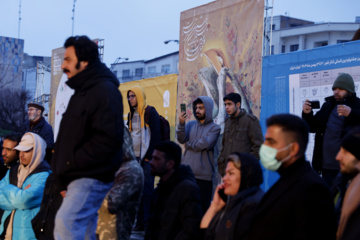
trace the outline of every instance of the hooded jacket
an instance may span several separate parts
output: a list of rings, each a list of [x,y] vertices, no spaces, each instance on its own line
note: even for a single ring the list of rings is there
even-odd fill
[[[36,134],[30,133],[25,133],[31,135],[34,139],[35,143],[33,149],[33,155],[30,163],[26,166],[19,164],[9,170],[3,180],[0,181],[0,208],[5,210],[1,220],[0,233],[2,233],[12,226],[12,239],[36,239],[31,224],[31,220],[37,213],[39,211],[46,180],[50,172],[50,168],[46,161],[44,161],[46,143],[41,137]],[[14,211],[13,218],[10,214]]]
[[[202,211],[200,195],[200,191],[193,174],[191,170],[188,166],[180,165],[166,182],[160,182],[155,190],[151,203],[149,221],[145,236],[145,240],[170,240],[174,239],[179,240],[200,239],[200,223],[202,216]]]
[[[220,126],[214,123],[212,115],[213,107],[214,104],[212,98],[205,96],[200,96],[199,99],[203,102],[205,109],[205,121],[201,124],[199,120],[193,120],[185,124],[178,124],[176,132],[178,142],[185,145],[185,149],[182,161],[182,164],[190,166],[194,174],[196,179],[211,181],[212,176],[215,170],[214,163],[214,147],[217,142],[221,130]],[[193,103],[193,112],[195,117],[195,111],[196,107]]]
[[[156,144],[160,142],[161,135],[160,134],[160,119],[158,114],[155,108],[151,107],[149,117],[149,124],[145,123],[145,108],[147,107],[146,100],[146,96],[144,90],[140,86],[135,86],[128,90],[127,95],[131,91],[135,93],[137,101],[137,107],[136,111],[137,111],[140,117],[141,139],[140,156],[141,160],[146,159],[151,160],[153,151]],[[130,101],[128,101],[130,112],[128,115],[128,127],[130,132],[132,132],[132,120],[135,112],[135,108],[130,105]]]
[[[83,70],[68,80],[66,84],[75,91],[70,100],[61,122],[57,139],[55,146],[55,151],[51,163],[52,170],[54,171],[56,181],[63,185],[64,190],[71,181],[82,178],[92,178],[104,182],[112,182],[121,162],[122,156],[123,126],[123,112],[122,97],[118,88],[119,82],[110,70],[102,63],[99,61],[89,65]]]

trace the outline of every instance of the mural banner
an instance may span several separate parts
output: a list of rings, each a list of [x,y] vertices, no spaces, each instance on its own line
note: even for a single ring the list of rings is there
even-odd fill
[[[145,90],[146,98],[146,103],[151,106],[155,107],[158,113],[168,120],[170,125],[171,131],[171,140],[175,140],[175,121],[176,115],[177,83],[178,78],[177,74],[172,74],[153,78],[143,79],[141,80],[128,82],[120,84],[120,89],[123,99],[123,107],[124,105],[123,113],[125,124],[127,121],[127,117],[130,110],[127,98],[127,93],[130,88],[136,86],[141,86]]]
[[[223,100],[224,95],[231,92],[238,92],[242,98],[242,107],[259,117],[261,100],[261,61],[264,4],[264,0],[217,0],[208,4],[182,12],[181,14],[180,33],[179,66],[178,97],[178,105],[185,102],[189,110],[187,115],[189,119],[194,119],[191,103],[199,96],[210,96],[214,101],[213,115],[215,122],[221,125],[223,130],[226,116]],[[181,109],[177,108],[179,114]]]

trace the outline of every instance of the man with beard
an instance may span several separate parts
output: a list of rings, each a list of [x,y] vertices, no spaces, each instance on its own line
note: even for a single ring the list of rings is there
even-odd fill
[[[19,152],[14,149],[19,143],[21,139],[21,135],[17,134],[10,134],[5,136],[2,145],[2,152],[3,164],[5,164],[0,167],[0,180],[4,177],[8,169],[12,168],[11,167],[16,165],[19,159]]]
[[[310,132],[315,133],[315,144],[313,153],[312,166],[317,172],[321,173],[323,177],[329,186],[332,186],[333,182],[339,171],[339,165],[336,161],[335,158],[340,149],[342,139],[352,128],[360,123],[360,99],[356,95],[354,82],[352,76],[346,73],[341,73],[335,80],[332,88],[333,90],[333,96],[325,98],[325,102],[319,111],[314,115],[310,101],[306,100],[303,106],[302,118],[307,122],[310,128]]]
[[[223,136],[222,141],[222,149],[220,155],[218,159],[218,169],[221,176],[225,176],[226,161],[227,157],[233,152],[248,153],[259,159],[259,150],[261,145],[263,141],[263,137],[261,127],[257,118],[253,115],[246,112],[246,110],[241,108],[241,96],[237,93],[229,93],[223,98],[226,112],[230,115],[225,121],[225,127]]]
[[[71,98],[61,121],[51,165],[54,175],[54,182],[64,198],[59,209],[56,213],[54,235],[55,239],[95,239],[95,233],[97,221],[97,212],[106,194],[111,188],[116,172],[120,166],[122,159],[123,127],[123,110],[122,97],[119,89],[119,81],[111,71],[99,59],[98,45],[86,36],[74,36],[67,39],[64,45],[65,49],[64,60],[61,67],[68,78],[67,85],[75,91]]]
[[[180,146],[173,142],[169,141],[164,141],[155,146],[150,163],[151,169],[151,173],[155,176],[159,176],[160,180],[158,185],[154,192],[151,203],[149,223],[145,235],[145,240],[158,240],[187,239],[200,239],[200,224],[202,213],[199,189],[197,185],[193,174],[189,166],[180,165],[182,152]]]
[[[25,133],[28,132],[32,132],[37,134],[44,139],[47,145],[46,148],[46,156],[45,158],[49,163],[51,159],[51,152],[54,146],[54,139],[53,130],[51,126],[45,119],[42,115],[44,111],[44,107],[39,103],[31,102],[32,103],[28,103],[28,115],[29,121],[25,123],[26,128]]]
[[[199,185],[202,202],[203,211],[205,212],[210,205],[212,197],[212,179],[215,170],[214,165],[214,147],[218,139],[220,132],[220,126],[214,123],[212,115],[213,106],[214,104],[212,98],[205,96],[199,96],[193,103],[193,113],[197,120],[189,121],[185,126],[186,112],[182,112],[179,118],[179,123],[176,131],[178,143],[184,144],[185,152],[182,160],[182,164],[189,165],[193,172],[197,183]]]
[[[360,128],[355,128],[351,133],[344,137],[341,146],[340,150],[335,159],[340,163],[340,171],[342,175],[347,176],[349,180],[348,183],[349,185],[346,191],[342,205],[341,215],[337,235],[337,239],[358,239],[360,232],[359,226],[360,222],[360,173],[360,148],[359,150],[360,142]]]

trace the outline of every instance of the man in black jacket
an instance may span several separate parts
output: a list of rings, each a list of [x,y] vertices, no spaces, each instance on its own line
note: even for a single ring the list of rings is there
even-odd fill
[[[165,141],[158,144],[155,148],[150,163],[151,169],[151,173],[160,177],[160,181],[153,195],[150,211],[150,217],[145,236],[145,240],[169,240],[176,239],[180,240],[191,239],[200,239],[200,223],[202,216],[202,211],[200,195],[200,191],[193,174],[189,166],[180,165],[182,155],[180,146],[173,142],[169,141]]]
[[[305,122],[297,116],[288,114],[274,115],[267,120],[267,130],[265,136],[265,142],[261,147],[259,153],[261,162],[265,168],[272,171],[276,171],[280,174],[280,178],[266,193],[260,202],[255,212],[250,228],[248,239],[254,240],[261,239],[273,240],[298,239],[326,239],[328,240],[335,239],[336,225],[333,203],[330,192],[325,182],[311,167],[309,163],[305,159],[304,155],[308,141],[308,128]]]
[[[302,118],[307,122],[310,128],[310,132],[315,133],[315,144],[313,154],[312,167],[318,172],[322,174],[322,176],[330,187],[333,183],[333,181],[339,172],[339,166],[335,159],[336,156],[340,149],[341,141],[347,132],[360,123],[360,99],[356,96],[353,78],[349,74],[343,73],[335,79],[333,86],[333,96],[325,98],[325,102],[319,111],[314,116],[309,100],[306,100],[303,106]]]
[[[97,212],[114,179],[115,173],[119,168],[122,157],[123,127],[123,109],[121,93],[118,89],[119,82],[109,69],[99,60],[98,46],[86,36],[75,36],[67,39],[64,45],[66,49],[63,63],[61,67],[68,77],[67,85],[76,91],[70,100],[61,122],[52,161],[52,169],[55,175],[55,184],[59,184],[63,189],[62,194],[64,198],[55,218],[55,224],[54,235],[56,239],[95,239],[95,232],[97,221]]]

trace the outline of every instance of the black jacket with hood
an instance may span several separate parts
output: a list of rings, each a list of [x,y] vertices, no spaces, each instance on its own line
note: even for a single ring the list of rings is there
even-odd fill
[[[55,146],[55,150],[51,165],[57,184],[62,184],[65,188],[71,181],[82,178],[91,178],[106,182],[112,182],[121,162],[122,156],[123,128],[123,110],[122,97],[118,88],[119,82],[110,70],[102,62],[98,61],[90,64],[83,70],[66,82],[68,86],[76,91],[71,98],[64,114],[60,125],[59,132]]]

